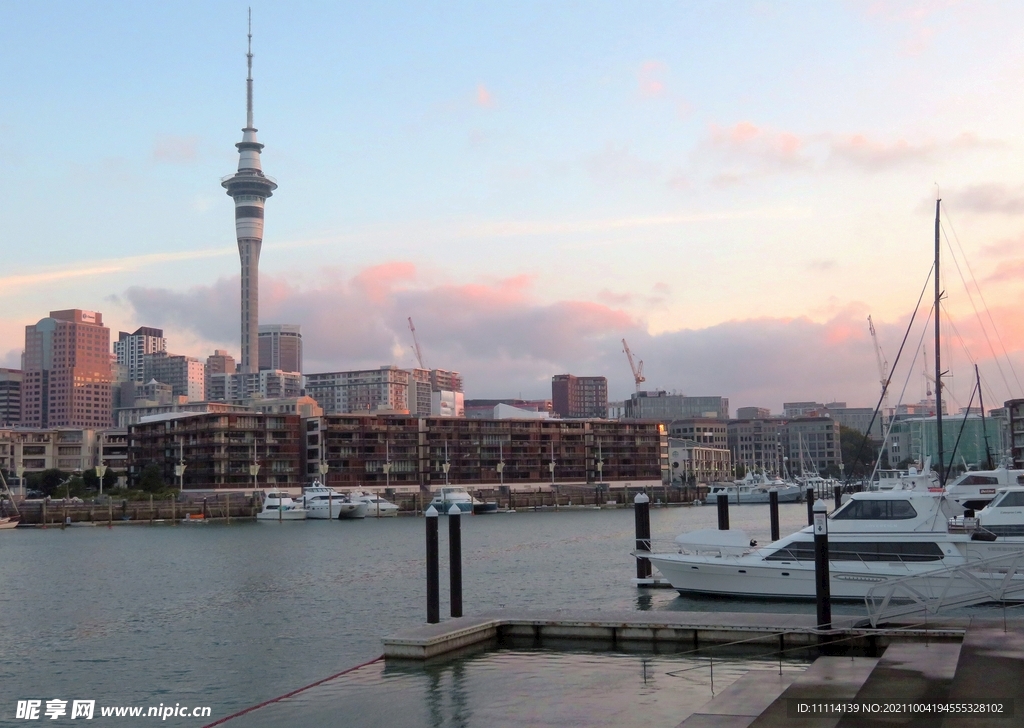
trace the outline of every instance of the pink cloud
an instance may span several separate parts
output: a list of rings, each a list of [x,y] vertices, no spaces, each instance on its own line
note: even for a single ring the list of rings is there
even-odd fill
[[[665,91],[665,83],[662,76],[667,69],[667,65],[661,61],[649,60],[644,62],[641,66],[637,76],[639,92],[642,97],[649,98],[657,97],[663,95]]]
[[[491,108],[495,106],[495,102],[491,93],[483,83],[478,85],[476,93],[476,104],[484,108]]]
[[[152,155],[153,161],[168,163],[187,164],[198,160],[198,136],[190,136],[162,135],[157,137],[153,146]]]
[[[722,127],[712,124],[710,128],[710,142],[712,146],[736,159],[753,161],[762,166],[777,167],[804,167],[812,160],[803,154],[805,145],[804,139],[793,133],[757,126],[749,121],[741,121],[730,127]]]

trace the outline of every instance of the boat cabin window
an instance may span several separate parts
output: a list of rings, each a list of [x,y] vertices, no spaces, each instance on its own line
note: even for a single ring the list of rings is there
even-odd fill
[[[278,509],[278,505],[267,505],[266,508],[266,510],[274,510]]]
[[[905,500],[872,500],[852,499],[845,506],[834,512],[831,518],[835,520],[900,520],[916,518],[918,514],[909,501]]]
[[[989,485],[998,484],[998,478],[994,476],[989,476],[970,474],[964,477],[959,483],[961,485]]]
[[[1024,492],[1010,492],[1005,494],[1003,498],[998,502],[997,507],[1024,507]]]
[[[1018,475],[1017,478],[1017,483],[1020,485],[1024,485],[1024,475]]]
[[[943,556],[942,550],[936,543],[928,542],[831,542],[829,546],[829,561],[897,561],[912,562],[941,560]],[[793,543],[766,556],[765,561],[814,561],[814,545],[812,541]]]

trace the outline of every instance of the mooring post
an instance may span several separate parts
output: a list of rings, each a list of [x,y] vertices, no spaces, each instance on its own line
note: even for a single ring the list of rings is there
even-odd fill
[[[728,493],[719,493],[717,497],[718,530],[729,530],[729,510]]]
[[[424,514],[426,526],[426,566],[427,588],[427,622],[434,625],[440,621],[439,612],[439,568],[438,545],[438,512],[434,506],[429,506]]]
[[[813,525],[814,521],[814,515],[813,511],[815,499],[814,486],[808,486],[805,493],[807,506],[807,517],[808,525]]]
[[[841,495],[842,487],[838,484],[833,486],[834,509],[839,509],[842,504],[841,499]]]
[[[635,549],[637,553],[636,562],[638,579],[648,579],[652,577],[652,565],[649,559],[639,556],[639,552],[651,553],[650,503],[647,495],[640,493],[634,497],[635,525]]]
[[[452,505],[448,512],[449,534],[450,611],[453,618],[463,616],[462,563],[461,524],[461,516],[462,512],[458,505]]]
[[[48,500],[44,499],[42,503],[42,527],[45,528],[47,527],[47,508]]]
[[[771,542],[779,541],[780,535],[778,500],[778,492],[772,489],[769,493],[770,527],[771,529]]]
[[[815,592],[817,611],[817,629],[829,630],[832,628],[830,594],[829,559],[827,519],[827,506],[823,500],[819,500],[813,504],[813,531],[815,562]]]

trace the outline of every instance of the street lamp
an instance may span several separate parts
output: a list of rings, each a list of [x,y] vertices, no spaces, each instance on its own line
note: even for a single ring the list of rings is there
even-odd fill
[[[249,472],[253,479],[253,484],[254,492],[257,488],[257,477],[260,470],[260,466],[257,460],[255,442],[253,448],[253,461],[249,468]]]
[[[186,467],[187,467],[183,458],[183,443],[179,438],[179,462],[174,467],[174,472],[179,482],[179,493],[183,492],[183,477]]]

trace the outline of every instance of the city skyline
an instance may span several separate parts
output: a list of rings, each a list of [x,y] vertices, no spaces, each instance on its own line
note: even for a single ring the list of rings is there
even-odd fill
[[[649,8],[635,16],[608,4],[587,16],[526,5],[519,16],[474,8],[445,19],[416,8],[349,11],[323,6],[253,9],[266,77],[261,86],[263,128],[273,130],[272,165],[289,190],[278,199],[264,256],[262,321],[301,324],[309,372],[414,363],[405,318],[414,314],[429,365],[462,371],[471,397],[541,396],[555,373],[607,376],[611,399],[622,399],[634,387],[619,341],[624,336],[647,366],[649,388],[729,396],[735,405],[779,406],[787,398],[874,404],[878,377],[865,319],[871,313],[891,359],[930,262],[930,203],[937,180],[953,225],[949,236],[968,253],[1003,340],[1021,373],[1019,318],[1022,220],[1020,103],[1013,94],[1024,64],[1014,35],[1020,9],[923,2],[774,7],[753,3],[720,8]],[[239,100],[235,94],[244,10],[225,7],[65,9],[45,4],[0,9],[8,104],[0,112],[0,156],[11,213],[0,243],[8,264],[0,277],[0,366],[17,366],[25,326],[62,307],[103,311],[111,328],[163,327],[177,352],[204,357],[218,347],[238,355],[239,282],[219,180]],[[956,335],[979,357],[992,404],[1021,395],[1015,372],[997,369],[952,266],[947,266],[953,365],[952,399],[966,405],[969,375]],[[67,158],[76,179],[91,179],[54,211],[48,195]],[[64,108],[76,108],[77,134],[58,135]],[[924,379],[916,376],[905,400],[919,399]],[[76,57],[68,77],[51,72]]]

